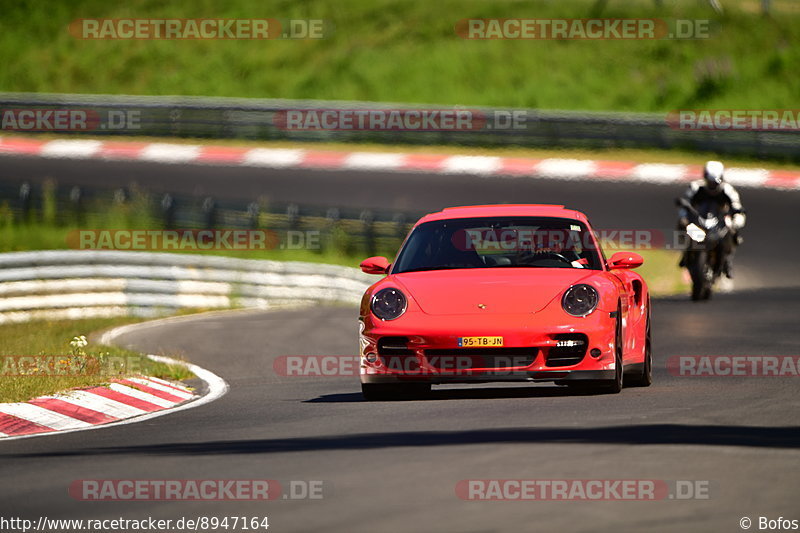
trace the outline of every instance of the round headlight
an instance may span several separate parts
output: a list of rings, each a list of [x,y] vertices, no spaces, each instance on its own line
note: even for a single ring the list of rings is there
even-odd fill
[[[599,295],[596,289],[590,285],[584,284],[580,284],[571,287],[565,292],[562,301],[562,306],[565,312],[573,316],[582,317],[590,314],[595,310],[599,302]]]
[[[404,295],[397,289],[391,288],[387,288],[379,291],[371,298],[371,310],[375,316],[383,320],[394,320],[401,316],[406,311],[407,301]]]

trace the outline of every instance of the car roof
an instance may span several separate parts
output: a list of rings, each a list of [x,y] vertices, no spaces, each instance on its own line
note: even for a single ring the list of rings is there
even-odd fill
[[[566,208],[562,205],[538,204],[490,204],[486,205],[480,205],[453,207],[446,208],[441,211],[426,215],[419,220],[416,225],[422,224],[427,222],[461,218],[475,218],[497,216],[529,216],[563,218],[573,219],[589,225],[587,217],[581,212]]]

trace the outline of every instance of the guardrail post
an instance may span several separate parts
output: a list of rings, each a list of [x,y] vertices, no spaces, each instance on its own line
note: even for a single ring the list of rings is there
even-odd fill
[[[363,233],[366,252],[368,256],[372,256],[376,255],[376,247],[374,227],[374,214],[369,210],[363,210],[360,216],[360,219],[363,225]]]
[[[396,250],[402,243],[406,236],[407,232],[406,228],[407,224],[406,216],[402,213],[396,213],[393,218],[393,222],[395,226],[394,231],[395,242],[393,246]]]
[[[406,216],[402,213],[398,213],[393,217],[393,221],[395,225],[395,234],[397,238],[401,241],[405,238],[406,234]]]
[[[250,229],[258,229],[260,224],[259,218],[260,214],[260,205],[256,202],[251,202],[247,207],[247,214],[249,222]]]
[[[48,224],[55,225],[57,221],[58,215],[57,186],[53,180],[46,180],[42,185],[41,208],[41,216],[43,223]]]
[[[85,208],[81,189],[77,186],[73,186],[70,191],[69,195],[69,199],[71,206],[71,213],[74,221],[79,225],[83,225],[85,222]]]
[[[340,212],[338,208],[334,207],[327,209],[325,219],[325,224],[323,229],[324,233],[321,240],[322,252],[327,248],[336,248],[335,231],[340,219]]]
[[[287,226],[289,230],[294,230],[298,229],[299,225],[299,205],[292,203],[287,206],[287,213],[286,211],[287,219]]]
[[[32,201],[31,186],[27,181],[20,186],[19,195],[21,212],[23,221],[28,222],[32,221]]]
[[[204,217],[204,224],[207,229],[212,229],[216,226],[217,220],[217,210],[215,200],[211,197],[206,197],[203,202],[202,209]]]
[[[176,204],[172,196],[168,193],[162,197],[160,204],[164,228],[168,229],[173,229],[175,225]]]
[[[114,191],[113,199],[114,205],[123,205],[127,202],[128,196],[127,191],[123,188],[119,188]]]

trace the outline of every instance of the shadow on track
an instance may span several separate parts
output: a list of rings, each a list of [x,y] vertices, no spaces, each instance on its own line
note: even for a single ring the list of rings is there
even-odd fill
[[[572,389],[565,387],[520,386],[514,387],[468,388],[466,384],[465,388],[451,389],[435,389],[421,398],[413,400],[402,399],[401,402],[414,401],[468,400],[473,399],[499,399],[522,398],[544,398],[557,397],[584,396],[597,394],[589,390]],[[347,403],[366,402],[360,392],[340,393],[323,395],[303,402],[304,403]]]
[[[261,454],[330,450],[360,450],[399,447],[417,447],[494,444],[538,444],[549,443],[582,444],[673,445],[733,446],[792,449],[800,448],[800,427],[697,426],[674,424],[645,425],[590,428],[505,428],[464,431],[370,433],[292,438],[174,443],[95,448],[80,450],[34,453],[8,454],[8,458],[71,456],[128,455],[194,455]]]

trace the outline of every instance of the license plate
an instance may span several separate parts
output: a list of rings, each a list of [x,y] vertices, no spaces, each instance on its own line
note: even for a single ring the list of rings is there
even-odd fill
[[[458,337],[458,346],[466,348],[471,347],[503,347],[503,337],[497,336],[479,336],[475,337]]]

